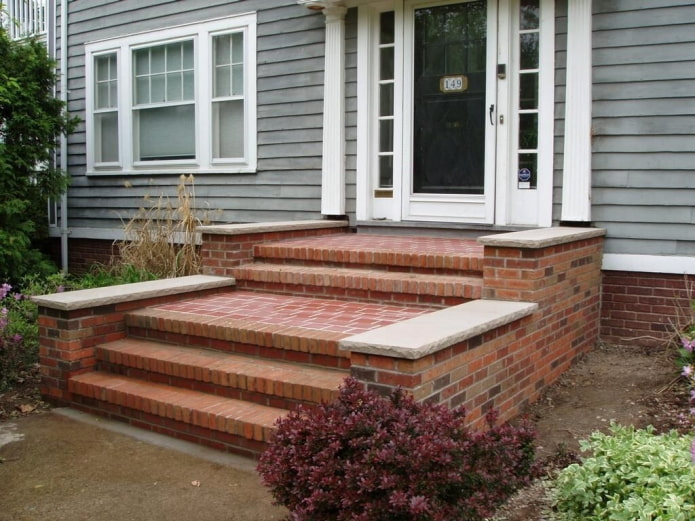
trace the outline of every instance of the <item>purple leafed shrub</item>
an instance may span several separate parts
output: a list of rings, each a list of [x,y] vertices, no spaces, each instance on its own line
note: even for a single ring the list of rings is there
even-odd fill
[[[533,442],[536,434],[527,426],[495,425],[496,414],[491,412],[487,417],[489,428],[486,432],[473,432],[466,427],[463,409],[450,409],[444,406],[417,402],[399,389],[386,398],[364,390],[357,380],[350,378],[345,381],[335,402],[312,409],[301,408],[279,420],[274,438],[260,459],[258,470],[277,502],[290,510],[290,521],[423,521],[481,520],[488,516],[517,488],[528,483],[535,472]]]

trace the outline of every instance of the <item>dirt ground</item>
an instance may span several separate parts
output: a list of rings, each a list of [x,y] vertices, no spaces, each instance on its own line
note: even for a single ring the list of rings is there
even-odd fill
[[[214,452],[185,453],[102,428],[104,421],[92,418],[84,423],[47,410],[35,394],[35,382],[28,378],[21,389],[0,396],[0,520],[119,520],[271,521],[284,518],[284,510],[275,506],[253,470],[253,463]],[[688,408],[686,388],[679,382],[671,353],[662,349],[650,350],[634,347],[599,346],[580,361],[527,412],[538,429],[538,455],[554,464],[562,465],[576,457],[578,441],[594,430],[607,428],[611,420],[640,427],[651,424],[662,430],[693,427],[681,419]],[[550,519],[541,487],[537,484],[523,491],[502,509],[496,519],[500,521],[538,521]]]

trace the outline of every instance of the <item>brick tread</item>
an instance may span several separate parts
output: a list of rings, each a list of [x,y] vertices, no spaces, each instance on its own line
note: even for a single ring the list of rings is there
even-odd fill
[[[473,240],[450,238],[355,234],[345,235],[341,234],[315,238],[292,239],[256,245],[254,251],[254,258],[286,260],[291,259],[296,261],[387,266],[418,269],[442,269],[446,270],[483,272],[483,246]]]
[[[246,280],[263,283],[308,286],[330,287],[388,293],[401,293],[470,299],[479,299],[482,291],[482,278],[477,277],[400,272],[351,268],[338,268],[261,263],[242,265],[231,272],[237,280]]]
[[[347,372],[292,363],[288,363],[202,349],[178,346],[131,338],[126,338],[98,346],[97,357],[104,362],[174,377],[195,380],[220,386],[316,403],[323,401],[330,401],[337,396],[337,390],[347,376]]]
[[[341,301],[237,290],[227,293],[223,293],[146,308],[128,313],[125,318],[127,327],[157,332],[164,332],[180,336],[174,343],[187,343],[193,337],[212,339],[228,343],[235,343],[289,351],[296,351],[345,359],[349,359],[349,353],[338,350],[338,341],[346,337],[414,317],[432,311],[421,308],[361,302]]]
[[[262,442],[268,441],[278,418],[288,413],[286,410],[169,386],[96,371],[72,377],[67,384],[70,392],[89,398],[199,427],[223,432]]]

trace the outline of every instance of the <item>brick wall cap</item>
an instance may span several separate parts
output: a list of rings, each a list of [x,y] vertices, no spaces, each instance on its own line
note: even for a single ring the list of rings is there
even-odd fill
[[[345,338],[339,342],[340,349],[354,352],[409,359],[418,359],[532,314],[539,308],[537,303],[490,300],[476,300],[416,317],[400,322]]]
[[[203,275],[190,276],[150,281],[74,291],[32,297],[32,300],[40,306],[58,310],[69,311],[119,303],[206,290],[225,287],[236,285],[235,278]]]
[[[483,236],[478,238],[478,242],[486,246],[500,247],[527,248],[538,249],[607,235],[606,230],[601,228],[556,227],[551,227],[492,235]]]
[[[219,225],[200,226],[196,229],[203,234],[220,235],[243,235],[247,234],[305,230],[316,229],[341,228],[342,227],[347,228],[349,224],[347,220],[301,220],[297,221],[268,222],[258,223],[230,224]]]

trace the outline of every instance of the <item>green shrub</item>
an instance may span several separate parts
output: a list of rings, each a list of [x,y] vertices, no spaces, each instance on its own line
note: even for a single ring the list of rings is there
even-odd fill
[[[574,464],[561,471],[554,484],[553,496],[556,508],[562,520],[661,521],[685,521],[695,519],[695,466],[691,449],[693,441],[692,436],[681,436],[675,431],[661,435],[656,435],[653,428],[639,429],[612,424],[610,434],[596,432],[581,444],[582,450],[591,451],[592,455],[579,464]]]
[[[36,246],[38,240],[46,235],[46,202],[48,198],[56,197],[65,191],[68,181],[66,174],[54,166],[53,153],[58,135],[70,133],[76,127],[77,119],[64,114],[64,104],[53,95],[56,82],[55,64],[50,58],[45,45],[34,39],[12,40],[4,29],[0,26],[0,192],[2,196],[0,203],[0,281],[9,280],[16,285],[24,275],[41,272],[47,274],[55,271],[55,267],[41,253]]]

